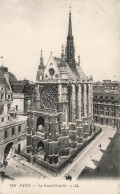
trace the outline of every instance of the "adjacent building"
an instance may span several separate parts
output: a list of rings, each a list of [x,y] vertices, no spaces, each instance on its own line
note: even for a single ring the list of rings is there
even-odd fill
[[[17,114],[22,115],[26,115],[27,113],[28,108],[30,105],[32,100],[32,96],[34,93],[34,89],[35,85],[34,83],[29,81],[30,80],[17,80],[15,81],[11,81],[10,84],[12,89],[13,95],[13,106],[15,106]]]
[[[3,163],[7,158],[10,150],[12,150],[12,154],[14,154],[14,152],[17,152],[18,153],[24,150],[26,143],[26,135],[25,137],[26,129],[26,117],[18,117],[17,114],[15,107],[14,108],[12,104],[13,100],[13,93],[11,88],[10,81],[15,81],[16,79],[14,75],[9,72],[8,73],[8,68],[1,66],[0,69],[0,163]]]
[[[116,127],[118,130],[120,127],[120,82],[116,81],[107,80],[103,80],[103,82],[98,82],[94,83],[93,88],[93,96],[94,94],[93,103],[93,108],[94,118],[94,122],[99,123],[103,125],[108,125],[114,127]]]

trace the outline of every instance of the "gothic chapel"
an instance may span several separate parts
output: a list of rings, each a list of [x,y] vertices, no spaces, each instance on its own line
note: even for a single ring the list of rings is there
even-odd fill
[[[67,43],[64,54],[64,49],[62,46],[62,51],[60,59],[55,57],[51,54],[47,64],[45,66],[42,52],[41,50],[40,65],[39,63],[36,79],[36,94],[33,99],[31,106],[28,111],[27,140],[27,153],[30,157],[30,160],[37,161],[42,161],[48,165],[54,166],[59,165],[63,158],[69,157],[73,150],[77,150],[78,147],[83,143],[85,139],[89,137],[89,132],[93,114],[93,103],[92,82],[92,78],[88,78],[84,73],[81,67],[80,61],[80,57],[78,57],[78,62],[75,61],[75,55],[74,38],[72,33],[72,29],[71,10],[69,13],[69,19],[67,41]]]

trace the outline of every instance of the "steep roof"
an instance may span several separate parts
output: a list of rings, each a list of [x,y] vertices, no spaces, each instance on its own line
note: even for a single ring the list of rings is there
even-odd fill
[[[77,80],[86,80],[87,78],[87,77],[80,66],[77,64],[76,65],[76,69],[74,70],[71,69],[68,63],[65,62],[66,66],[66,70],[68,78],[68,79]],[[62,62],[60,58],[54,57],[54,60],[56,61],[58,68],[60,66]]]
[[[79,75],[80,80],[86,80],[87,78],[87,77],[82,69],[80,65],[76,64],[76,68],[77,72]]]
[[[9,84],[11,84],[12,91],[15,93],[22,93],[25,85],[27,83],[22,80],[19,81],[13,81]]]
[[[7,82],[5,78],[1,78],[0,76],[0,84],[4,85],[6,89],[10,90],[9,84]]]
[[[24,93],[24,88],[26,84],[30,84],[28,85],[32,86],[36,85],[32,82],[27,81],[29,80],[20,80],[18,81],[12,81],[10,84],[13,92],[16,93]]]

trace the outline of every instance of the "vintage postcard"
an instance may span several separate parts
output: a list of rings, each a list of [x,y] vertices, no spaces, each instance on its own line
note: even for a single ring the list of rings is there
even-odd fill
[[[14,193],[17,194],[47,193],[54,194],[58,193],[62,194],[66,193],[75,194],[120,194],[120,57],[119,53],[120,45],[120,0],[50,0],[0,0],[0,194]]]

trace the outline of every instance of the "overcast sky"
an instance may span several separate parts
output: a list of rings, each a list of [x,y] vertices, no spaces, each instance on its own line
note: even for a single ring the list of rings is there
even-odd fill
[[[72,24],[75,48],[76,62],[78,59],[78,55],[80,55],[81,61],[81,66],[87,76],[92,75],[94,80],[113,79],[111,80],[120,79],[120,55],[119,51],[120,41],[120,36],[119,13],[118,6],[119,0],[70,0],[72,1],[64,0],[0,0],[0,56],[4,57],[3,61],[4,65],[8,67],[10,72],[14,73],[18,79],[22,79],[26,78],[35,81],[36,77],[36,74],[39,62],[41,48],[43,49],[44,63],[46,64],[52,51],[53,55],[59,57],[61,54],[61,45],[66,44],[66,40],[68,29],[68,24],[69,8],[70,2],[72,7]]]

